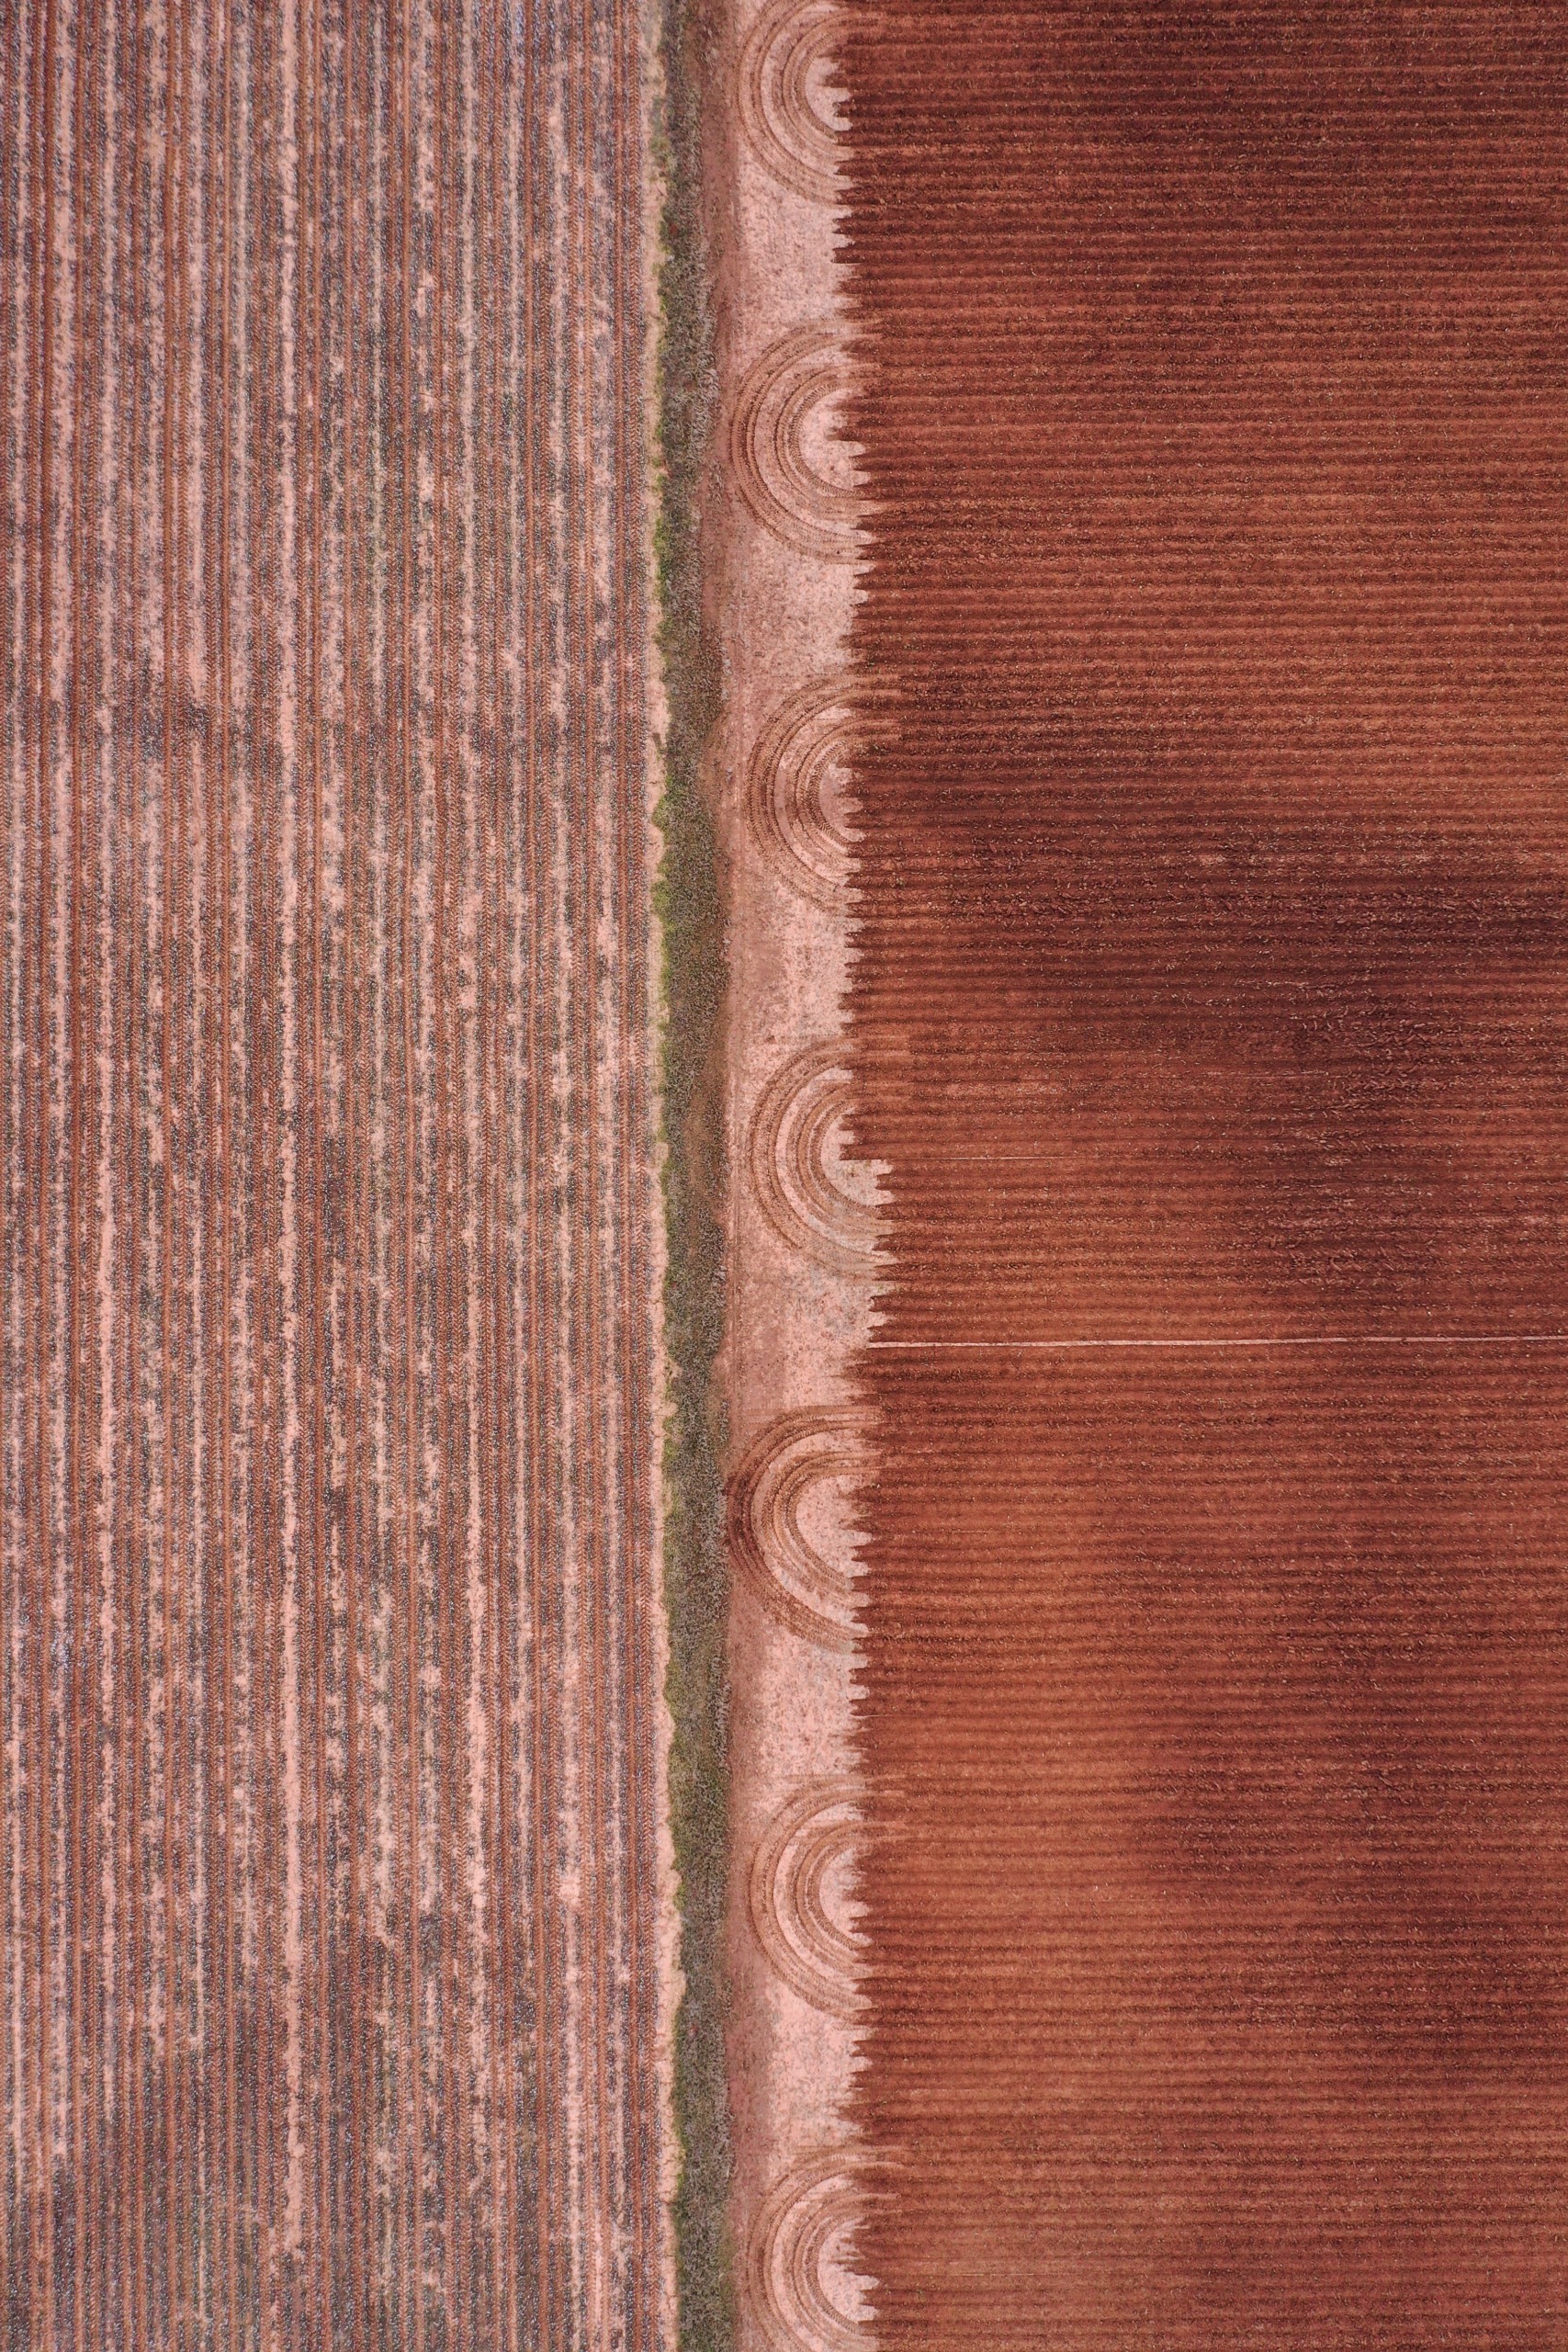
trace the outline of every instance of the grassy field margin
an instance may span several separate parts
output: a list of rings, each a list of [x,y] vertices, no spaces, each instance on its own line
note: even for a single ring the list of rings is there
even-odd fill
[[[701,514],[716,413],[713,311],[703,190],[704,125],[716,43],[714,0],[660,0],[661,100],[657,134],[663,193],[660,275],[658,581],[660,639],[668,714],[659,819],[663,848],[657,899],[662,950],[661,1069],[667,1258],[665,1314],[670,1408],[665,1443],[665,1589],[670,1638],[671,1815],[679,1893],[683,1991],[676,2020],[674,2098],[680,2168],[674,2214],[681,2352],[728,2352],[734,2332],[728,2212],[730,2161],[723,2030],[728,1801],[727,1566],[723,1540],[723,1423],[715,1374],[725,1326],[722,1035],[726,976],[722,891],[705,768],[720,707],[720,666],[705,599]]]

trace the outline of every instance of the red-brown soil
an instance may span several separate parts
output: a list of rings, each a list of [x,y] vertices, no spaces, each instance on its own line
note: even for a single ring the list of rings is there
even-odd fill
[[[848,1045],[857,1148],[885,1165],[892,1286],[857,1373],[872,1447],[864,1495],[867,2064],[853,2098],[873,2205],[859,2239],[886,2346],[1555,2346],[1568,2342],[1563,2155],[1568,2113],[1568,1591],[1564,1591],[1568,848],[1561,790],[1568,557],[1563,518],[1567,8],[890,4],[845,30],[849,293],[872,556],[849,651],[891,721],[856,757],[858,928]]]

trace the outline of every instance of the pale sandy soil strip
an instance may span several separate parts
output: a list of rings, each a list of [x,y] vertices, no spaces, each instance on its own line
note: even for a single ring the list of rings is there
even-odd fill
[[[730,923],[731,986],[727,1043],[729,1317],[721,1375],[728,1411],[730,1716],[728,2052],[732,2086],[730,2221],[740,2352],[861,2352],[875,2339],[856,2248],[860,2153],[846,2118],[863,2017],[856,1881],[862,1824],[852,1714],[863,1649],[855,1503],[863,1435],[851,1391],[852,1363],[871,1331],[882,1214],[875,1169],[854,1155],[841,1007],[853,952],[847,789],[862,695],[845,666],[857,582],[861,509],[853,454],[836,432],[849,368],[840,238],[841,126],[835,60],[852,13],[823,0],[726,0],[715,67],[716,166],[710,209],[723,299],[719,359],[723,414],[714,534],[721,548],[726,685],[720,815]]]

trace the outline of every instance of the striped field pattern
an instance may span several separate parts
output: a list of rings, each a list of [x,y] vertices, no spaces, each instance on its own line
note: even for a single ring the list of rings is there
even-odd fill
[[[868,713],[844,796],[856,931],[841,1061],[853,1151],[885,1170],[877,1319],[845,1399],[863,1431],[858,1713],[863,2059],[847,2107],[863,2200],[856,2245],[878,2352],[1563,2352],[1568,2346],[1568,808],[1562,786],[1567,640],[1568,6],[1392,0],[882,0],[843,17],[842,247],[867,558],[843,663]],[[767,2284],[804,2304],[836,2193],[807,2171],[767,2214]]]
[[[0,2338],[7,2346],[651,2346],[666,2335],[659,1934],[658,1240],[650,949],[649,84],[645,26],[630,0],[21,0],[0,14],[0,321],[5,679],[0,922],[4,1544],[0,1573]]]

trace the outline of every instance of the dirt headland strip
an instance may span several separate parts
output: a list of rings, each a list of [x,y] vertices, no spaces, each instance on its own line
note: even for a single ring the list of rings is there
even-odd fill
[[[860,1462],[849,1366],[871,1329],[878,1223],[876,1173],[850,1148],[842,1003],[851,950],[851,872],[843,793],[848,747],[861,718],[844,658],[856,587],[860,503],[853,450],[840,429],[848,365],[839,254],[837,42],[849,17],[824,0],[739,0],[724,10],[714,56],[720,173],[712,204],[720,410],[710,576],[717,601],[725,688],[713,761],[731,983],[725,1028],[727,1317],[719,1377],[726,1410],[729,1669],[726,2034],[733,2167],[727,2201],[741,2352],[861,2343],[863,2310],[850,2243],[857,2202],[855,2151],[846,2120],[859,2014],[852,1883],[860,1823],[851,1725],[859,1619],[852,1492]]]

